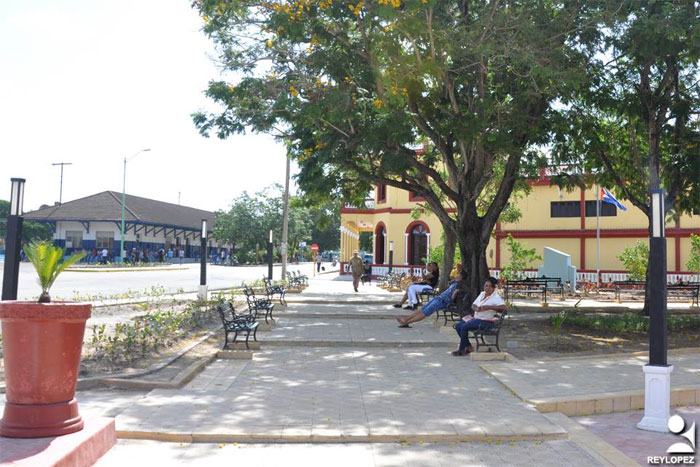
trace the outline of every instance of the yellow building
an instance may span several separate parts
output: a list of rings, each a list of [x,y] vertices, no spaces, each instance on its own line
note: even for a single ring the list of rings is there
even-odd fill
[[[550,184],[550,177],[544,175],[530,183],[532,190],[528,196],[516,202],[523,216],[517,223],[498,223],[487,251],[487,260],[490,268],[497,275],[502,265],[509,263],[509,255],[504,240],[509,234],[529,248],[535,248],[541,256],[545,246],[570,254],[572,265],[577,268],[580,280],[595,280],[596,272],[600,268],[602,281],[625,279],[626,274],[618,257],[624,248],[648,237],[646,216],[629,202],[622,202],[628,208],[625,212],[608,203],[601,203],[600,230],[600,257],[598,261],[596,205],[596,188],[568,192]],[[341,272],[346,270],[345,264],[359,244],[359,233],[365,231],[372,232],[374,264],[373,274],[386,273],[391,251],[393,268],[416,273],[422,269],[423,259],[429,256],[430,248],[441,243],[442,226],[435,215],[425,214],[416,220],[410,214],[422,200],[403,190],[388,186],[380,186],[375,189],[374,198],[367,201],[364,208],[345,206],[341,211]],[[667,246],[667,269],[673,281],[678,274],[684,274],[690,251],[690,234],[700,234],[700,215],[684,215],[678,221],[666,226]]]

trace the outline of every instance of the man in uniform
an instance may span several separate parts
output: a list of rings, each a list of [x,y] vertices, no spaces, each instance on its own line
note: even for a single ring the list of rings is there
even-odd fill
[[[361,258],[359,258],[357,250],[353,251],[353,257],[349,261],[349,268],[352,274],[353,278],[353,285],[355,292],[358,292],[358,287],[361,277],[364,272],[364,266]]]

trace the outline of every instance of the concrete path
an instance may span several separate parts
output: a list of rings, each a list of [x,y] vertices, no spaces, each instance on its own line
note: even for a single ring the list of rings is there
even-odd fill
[[[521,397],[528,400],[554,398],[564,396],[570,397],[638,390],[644,390],[644,378],[642,367],[649,359],[645,356],[613,356],[604,357],[527,361],[519,361],[515,363],[490,363],[481,365],[491,374],[514,391]],[[700,353],[692,351],[686,353],[669,353],[669,364],[675,365],[671,380],[672,387],[696,387],[700,389]]]
[[[153,441],[119,440],[117,445],[97,463],[97,467],[120,467],[139,464],[139,460],[152,459],[164,466],[187,466],[228,467],[233,466],[278,467],[282,465],[292,467],[394,467],[421,467],[432,466],[439,467],[470,466],[523,467],[595,467],[601,464],[570,441],[487,443],[463,443],[359,444],[252,444],[230,443],[161,443]]]
[[[132,404],[117,417],[117,430],[127,436],[162,438],[161,433],[181,435],[175,439],[206,441],[284,440],[300,442],[305,440],[394,442],[404,439],[420,439],[440,441],[500,439],[557,439],[567,437],[564,430],[515,397],[495,380],[484,375],[475,363],[463,358],[452,357],[443,349],[426,348],[411,350],[352,348],[326,349],[309,347],[305,348],[280,348],[257,353],[254,360],[247,363],[219,359],[182,390],[155,390]]]

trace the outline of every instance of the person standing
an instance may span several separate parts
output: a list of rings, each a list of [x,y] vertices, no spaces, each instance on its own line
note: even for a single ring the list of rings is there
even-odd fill
[[[102,264],[107,264],[108,256],[109,253],[107,249],[105,248],[103,248],[101,252],[102,262]]]
[[[180,264],[183,264],[183,260],[185,255],[185,253],[184,249],[180,248],[178,254]]]
[[[349,261],[349,268],[351,272],[353,279],[353,287],[355,292],[358,292],[358,288],[361,277],[364,271],[364,266],[361,258],[359,258],[357,250],[353,251],[353,257]]]
[[[321,254],[316,254],[315,261],[316,265],[317,273],[320,273],[323,259]]]

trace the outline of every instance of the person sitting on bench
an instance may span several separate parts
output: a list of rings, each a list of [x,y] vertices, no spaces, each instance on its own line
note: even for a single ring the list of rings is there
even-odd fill
[[[397,316],[394,317],[400,324],[400,328],[408,328],[410,324],[420,321],[437,311],[445,308],[456,300],[457,296],[461,293],[464,293],[464,288],[466,285],[467,272],[463,270],[455,276],[455,281],[452,282],[446,290],[423,307],[421,311],[417,311],[405,318]]]
[[[433,290],[436,288],[439,281],[439,268],[436,262],[432,262],[427,265],[426,272],[422,275],[422,281],[409,285],[400,302],[393,305],[396,308],[400,308],[408,300],[408,304],[404,309],[416,309],[418,302],[418,295],[425,290]]]
[[[455,325],[455,329],[460,337],[460,343],[457,351],[452,352],[452,356],[463,356],[473,352],[473,348],[470,343],[467,332],[478,329],[483,325],[488,325],[493,323],[496,319],[497,313],[506,309],[505,303],[496,291],[498,280],[490,276],[484,283],[484,289],[472,304],[473,316],[465,316],[462,320]]]

